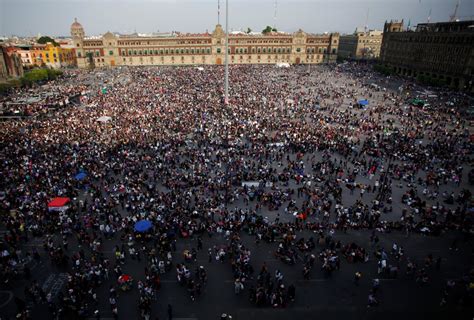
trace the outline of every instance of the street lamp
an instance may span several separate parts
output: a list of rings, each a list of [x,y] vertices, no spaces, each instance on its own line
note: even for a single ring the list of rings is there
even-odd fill
[[[228,53],[229,49],[228,42],[229,42],[228,37],[228,0],[226,0],[226,33],[225,60],[225,104],[227,105],[229,102],[228,92],[229,88],[229,78],[228,71],[229,73],[228,66]]]

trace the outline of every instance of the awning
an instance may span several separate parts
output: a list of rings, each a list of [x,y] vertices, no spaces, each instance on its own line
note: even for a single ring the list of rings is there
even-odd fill
[[[48,210],[51,211],[62,211],[67,209],[69,207],[65,206],[70,202],[70,198],[66,197],[56,197],[48,203]]]
[[[101,122],[105,123],[110,121],[111,119],[112,121],[112,118],[108,116],[102,116],[98,118],[97,121],[100,122]]]

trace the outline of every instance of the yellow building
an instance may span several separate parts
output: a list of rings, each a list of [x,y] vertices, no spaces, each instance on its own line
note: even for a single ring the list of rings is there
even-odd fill
[[[48,43],[44,45],[36,45],[31,49],[33,50],[32,57],[33,64],[40,66],[45,66],[53,68],[58,68],[70,66],[75,65],[75,61],[76,62],[74,49],[56,46],[51,43]]]

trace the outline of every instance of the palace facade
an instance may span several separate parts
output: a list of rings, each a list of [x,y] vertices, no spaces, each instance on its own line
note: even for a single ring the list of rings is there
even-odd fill
[[[194,34],[181,34],[142,36],[136,34],[130,35],[116,35],[109,32],[100,37],[92,38],[86,38],[83,27],[76,20],[70,27],[76,54],[77,64],[79,68],[130,65],[188,65],[223,64],[225,59],[226,35],[220,24],[212,33]],[[274,64],[278,63],[303,64],[332,63],[336,61],[339,42],[339,33],[319,34],[308,34],[301,30],[292,34],[281,33],[255,34],[229,34],[229,64]]]
[[[418,24],[415,31],[404,31],[403,21],[392,21],[385,23],[380,57],[383,64],[392,68],[397,73],[409,77],[431,79],[461,90],[474,91],[473,81],[474,77],[474,21],[461,21]]]

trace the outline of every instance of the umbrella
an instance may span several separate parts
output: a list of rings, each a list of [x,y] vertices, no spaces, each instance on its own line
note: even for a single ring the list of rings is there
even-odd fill
[[[130,275],[125,274],[121,275],[118,279],[119,284],[120,283],[124,283],[132,280],[132,277]]]
[[[369,103],[370,102],[366,99],[362,100],[359,100],[358,103],[359,105],[364,106],[368,105]]]
[[[84,179],[87,175],[86,173],[81,171],[81,172],[78,173],[75,177],[76,180],[80,181]]]
[[[145,232],[151,229],[152,225],[151,221],[147,220],[141,220],[137,222],[136,222],[134,228],[136,232]]]

